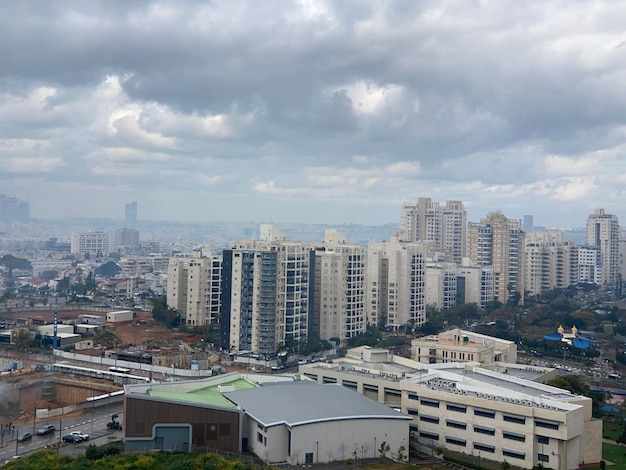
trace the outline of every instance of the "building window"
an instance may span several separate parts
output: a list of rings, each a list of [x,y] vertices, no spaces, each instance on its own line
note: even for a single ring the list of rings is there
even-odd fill
[[[421,405],[428,406],[432,407],[439,408],[439,401],[426,399],[421,399],[420,402]]]
[[[485,417],[490,418],[495,418],[495,411],[479,409],[474,409],[474,415],[477,416]]]
[[[525,435],[511,432],[503,431],[503,438],[517,441],[521,442],[525,442]]]
[[[459,446],[465,447],[466,445],[466,440],[457,438],[450,436],[446,436],[445,440],[446,442],[447,443]]]
[[[545,436],[537,435],[537,442],[540,444],[549,444],[549,438]]]
[[[493,436],[495,435],[495,429],[476,425],[474,425],[473,430],[474,428],[474,432]]]
[[[423,438],[428,439],[435,441],[438,441],[439,437],[439,435],[438,434],[425,431],[420,431],[419,434],[419,436]]]
[[[466,406],[459,405],[453,404],[447,404],[447,410],[452,411],[463,413],[466,413]]]
[[[426,415],[420,415],[419,420],[425,422],[436,424],[440,423],[439,422],[439,418],[437,417]]]
[[[545,421],[535,420],[535,426],[554,430],[558,430],[559,428],[559,423],[557,422],[551,422]]]
[[[449,428],[450,427],[458,429],[466,429],[466,423],[452,420],[446,420],[446,424]]]
[[[537,455],[537,457],[538,461],[543,462],[549,462],[549,456],[546,454],[541,454],[541,453]]]
[[[495,446],[481,443],[477,442],[474,442],[473,447],[477,450],[492,453],[496,452],[495,451]]]
[[[525,417],[523,417],[515,415],[510,415],[506,414],[502,416],[504,421],[518,424],[525,424]]]
[[[264,442],[263,438],[263,434],[259,432],[257,432],[257,440],[259,443],[263,443]]]
[[[525,453],[507,449],[503,449],[502,451],[503,455],[509,457],[518,459],[523,460],[525,459]]]
[[[410,392],[408,392],[408,399],[414,400],[418,400],[418,395],[414,393]]]
[[[407,408],[407,414],[415,416],[419,415],[418,414],[418,410],[413,408]]]

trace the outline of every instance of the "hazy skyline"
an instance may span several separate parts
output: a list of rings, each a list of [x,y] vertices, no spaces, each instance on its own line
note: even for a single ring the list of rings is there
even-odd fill
[[[0,95],[0,191],[30,201],[31,217],[122,217],[125,203],[137,200],[140,219],[193,221],[268,220],[301,222],[378,224],[399,221],[401,203],[423,196],[438,201],[457,199],[465,202],[469,220],[478,220],[492,210],[502,210],[510,219],[533,213],[535,225],[580,227],[597,206],[626,220],[621,202],[626,192],[626,160],[623,155],[626,129],[626,34],[623,27],[626,3],[609,1],[409,1],[367,2],[302,0],[250,2],[5,1],[0,8]]]

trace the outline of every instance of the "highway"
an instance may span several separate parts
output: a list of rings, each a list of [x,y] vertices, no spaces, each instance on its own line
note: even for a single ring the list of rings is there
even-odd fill
[[[113,440],[122,439],[122,431],[107,429],[106,423],[110,421],[112,414],[119,414],[118,421],[123,421],[122,404],[113,406],[85,410],[80,416],[38,421],[35,424],[35,430],[46,424],[53,424],[57,428],[55,433],[42,436],[34,435],[31,441],[16,443],[15,433],[8,437],[4,434],[4,441],[0,443],[0,465],[15,455],[25,455],[36,450],[58,443],[62,436],[72,431],[80,431],[90,435],[90,440],[77,444],[62,444],[58,451],[66,455],[75,455],[84,451],[89,444],[102,445]],[[16,429],[20,434],[26,432],[33,432],[33,423],[19,425]]]

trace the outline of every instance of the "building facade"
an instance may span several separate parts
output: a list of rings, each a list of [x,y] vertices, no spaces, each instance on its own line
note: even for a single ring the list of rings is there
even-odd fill
[[[311,251],[310,260],[309,306],[311,330],[322,339],[327,340],[337,338],[343,341],[366,331],[365,291],[365,281],[367,252],[362,246],[346,244],[345,237],[333,230],[326,230],[324,245],[314,247]]]
[[[465,253],[467,215],[462,201],[448,201],[444,204],[434,202],[429,198],[419,198],[416,203],[405,202],[402,207],[400,222],[401,241],[411,242],[424,241],[432,241],[436,250],[444,252],[446,256],[446,261],[460,263]]]
[[[602,273],[603,283],[612,285],[616,285],[619,278],[619,221],[616,215],[606,214],[604,209],[596,209],[594,213],[589,215],[587,221],[586,240],[588,245],[599,247],[602,259]]]
[[[508,219],[500,212],[492,212],[478,223],[468,223],[468,256],[475,265],[493,267],[494,289],[494,298],[503,303],[507,303],[512,293],[518,293],[523,301],[524,287],[524,234],[521,229],[521,221]]]
[[[295,344],[308,338],[309,319],[308,315],[309,249],[300,242],[283,240],[242,241],[223,252],[222,305],[220,326],[221,332],[222,349],[233,351],[250,351],[267,356],[274,355],[282,346]]]
[[[73,233],[71,240],[71,253],[84,256],[88,254],[92,256],[104,255],[110,252],[110,241],[108,233],[101,231],[91,231],[89,232]]]
[[[368,245],[366,307],[369,324],[397,328],[410,323],[416,326],[424,324],[426,320],[425,268],[431,245],[427,243],[389,242],[370,242]]]
[[[535,232],[525,235],[525,284],[526,292],[530,295],[535,296],[556,288],[564,288],[578,283],[578,248],[574,241],[563,240],[561,232]]]
[[[168,267],[167,296],[168,307],[178,310],[185,325],[200,326],[218,322],[221,306],[222,258],[218,256],[203,257],[197,250],[192,258],[170,258]]]

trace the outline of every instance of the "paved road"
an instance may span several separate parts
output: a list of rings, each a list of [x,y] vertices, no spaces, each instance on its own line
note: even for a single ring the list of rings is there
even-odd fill
[[[122,413],[121,405],[117,405],[100,408],[95,408],[91,410],[86,410],[82,415],[36,422],[36,429],[45,424],[52,424],[56,426],[56,433],[43,436],[34,435],[31,441],[16,443],[15,436],[5,437],[4,441],[0,447],[0,464],[17,454],[23,455],[59,442],[62,436],[72,431],[80,431],[90,435],[90,441],[78,444],[66,444],[59,448],[59,452],[68,455],[74,455],[83,451],[90,444],[101,445],[111,441],[121,439],[123,435],[121,431],[107,429],[106,425],[112,414],[118,414],[121,421]],[[26,432],[32,432],[33,428],[32,423],[18,426],[19,433]]]

